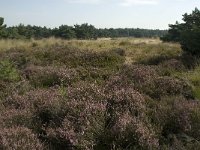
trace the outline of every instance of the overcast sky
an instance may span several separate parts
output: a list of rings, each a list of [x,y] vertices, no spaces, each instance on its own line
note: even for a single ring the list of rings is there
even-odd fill
[[[44,26],[51,27],[57,27],[62,24],[72,25],[76,24],[87,23],[91,24],[98,28],[109,28],[111,27],[116,28],[120,27],[125,28],[125,27],[136,28],[161,29],[167,29],[169,23],[175,23],[176,20],[181,21],[182,15],[186,12],[190,13],[196,7],[200,8],[200,0],[0,0],[0,16],[5,18],[5,22],[8,26],[17,25],[20,23],[27,24]]]

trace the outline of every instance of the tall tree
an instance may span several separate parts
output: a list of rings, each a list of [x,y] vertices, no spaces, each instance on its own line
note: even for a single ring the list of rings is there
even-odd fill
[[[4,24],[4,18],[0,17],[0,30],[6,27],[7,26],[2,24]]]
[[[190,14],[187,14],[187,13],[183,15],[183,19],[181,19],[185,22],[179,24],[177,21],[176,24],[168,26],[170,27],[170,28],[167,35],[161,39],[164,41],[169,41],[180,42],[181,45],[183,50],[187,53],[189,53],[193,55],[197,55],[200,56],[200,11],[198,8],[194,8],[196,9]]]
[[[74,29],[76,34],[76,37],[79,39],[95,39],[96,37],[96,28],[92,25],[88,25],[86,22],[85,24],[79,25],[74,25]]]
[[[3,36],[4,33],[5,35],[4,30],[6,26],[7,25],[3,25],[4,23],[4,18],[0,17],[0,37],[4,37]]]
[[[58,29],[54,29],[55,38],[56,37],[57,37],[65,39],[71,39],[76,38],[76,34],[73,28],[73,27],[66,25],[61,25]]]

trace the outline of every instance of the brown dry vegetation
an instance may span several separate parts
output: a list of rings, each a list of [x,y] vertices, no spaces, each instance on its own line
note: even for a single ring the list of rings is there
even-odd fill
[[[125,149],[130,150],[139,149],[143,150],[176,149],[185,150],[200,149],[200,106],[199,102],[200,96],[200,70],[197,61],[189,56],[183,55],[179,44],[166,43],[162,43],[157,39],[101,39],[88,41],[76,40],[67,41],[53,38],[36,41],[34,40],[27,41],[9,40],[4,40],[0,41],[0,100],[0,149],[38,149],[51,150],[90,149],[98,150],[102,149],[109,150],[120,150]]]

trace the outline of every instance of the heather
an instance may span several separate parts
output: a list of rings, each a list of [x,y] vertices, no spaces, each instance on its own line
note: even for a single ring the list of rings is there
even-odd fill
[[[130,38],[87,40],[70,40],[52,39],[32,40],[26,41],[8,40],[9,46],[1,45],[0,58],[0,149],[36,149],[53,150],[58,149],[65,150],[93,150],[121,150],[125,149],[130,150],[146,150],[195,149],[200,149],[200,106],[199,102],[200,96],[200,71],[197,57],[183,54],[180,45],[176,43],[163,43],[158,39],[140,39]],[[0,41],[1,44],[6,41]]]

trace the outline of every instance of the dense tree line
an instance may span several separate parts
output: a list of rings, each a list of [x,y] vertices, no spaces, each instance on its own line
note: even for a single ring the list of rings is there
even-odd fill
[[[165,30],[158,30],[142,29],[136,28],[138,29],[130,28],[120,28],[116,29],[112,28],[108,29],[107,28],[103,29],[98,29],[93,26],[86,23],[85,24],[70,26],[66,25],[62,25],[57,28],[53,28],[53,29],[45,27],[27,25],[19,24],[18,26],[6,27],[6,25],[3,25],[4,20],[2,17],[0,20],[0,38],[17,39],[28,39],[33,38],[38,39],[52,37],[52,36],[65,39],[71,39],[75,38],[80,39],[94,39],[102,37],[112,37],[110,38],[117,37],[160,37],[166,34],[168,32]]]
[[[194,9],[191,14],[189,14],[185,13],[183,16],[183,23],[180,23],[176,22],[175,24],[169,25],[170,28],[167,34],[162,38],[160,38],[164,41],[180,42],[181,45],[183,50],[187,53],[198,56],[200,56],[200,10],[197,8]]]

